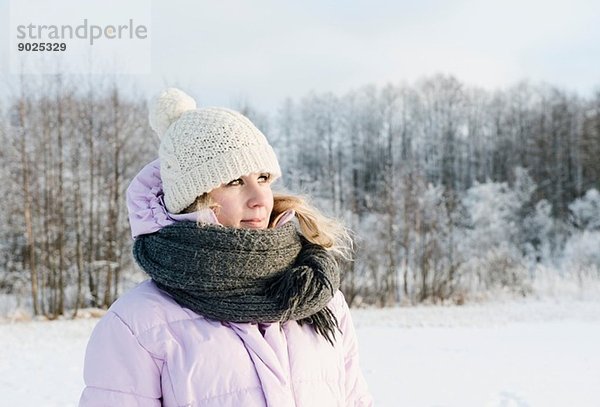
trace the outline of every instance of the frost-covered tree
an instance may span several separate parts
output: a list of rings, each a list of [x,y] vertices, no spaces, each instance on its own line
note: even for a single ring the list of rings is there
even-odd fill
[[[476,184],[467,191],[462,201],[468,216],[468,227],[460,248],[466,263],[461,267],[461,275],[465,283],[470,283],[473,289],[501,287],[519,288],[523,285],[524,273],[521,250],[518,244],[520,239],[519,232],[519,212],[523,204],[522,197],[505,183],[488,182],[481,184]]]
[[[563,274],[573,274],[579,276],[580,278],[584,276],[596,278],[600,277],[600,231],[596,230],[583,230],[585,231],[573,234],[566,242],[563,254],[562,263],[562,270]]]
[[[523,221],[524,243],[523,249],[529,264],[541,263],[551,264],[556,254],[558,242],[557,230],[555,224],[556,220],[552,216],[552,209],[550,203],[546,200],[540,200],[535,206],[533,213],[529,214]]]
[[[562,272],[566,274],[573,274],[581,276],[587,276],[600,277],[600,193],[594,188],[587,191],[584,196],[573,201],[569,206],[571,217],[572,227],[572,232],[565,244],[562,259]]]
[[[568,206],[571,214],[570,218],[574,227],[585,230],[592,231],[600,230],[600,193],[596,188],[589,189],[584,196],[575,200]]]

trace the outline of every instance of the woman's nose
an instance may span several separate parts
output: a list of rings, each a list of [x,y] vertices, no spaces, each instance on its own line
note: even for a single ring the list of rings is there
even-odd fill
[[[266,206],[270,195],[270,187],[271,186],[257,183],[252,183],[247,185],[249,193],[248,194],[248,206],[251,208]]]

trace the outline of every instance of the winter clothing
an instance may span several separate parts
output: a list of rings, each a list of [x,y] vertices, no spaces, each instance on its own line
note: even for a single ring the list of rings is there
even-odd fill
[[[162,137],[158,160],[146,166],[133,180],[126,193],[136,260],[153,279],[142,283],[115,302],[95,328],[88,345],[84,369],[85,388],[80,400],[80,407],[111,406],[156,406],[175,407],[214,406],[299,407],[372,406],[372,401],[359,368],[356,338],[347,304],[339,290],[339,273],[334,260],[323,247],[307,242],[289,221],[294,211],[283,213],[275,222],[278,228],[262,230],[233,229],[220,226],[211,209],[189,214],[176,214],[194,202],[198,196],[230,181],[253,172],[269,172],[274,179],[281,174],[276,158],[264,135],[239,113],[219,108],[197,109],[194,100],[177,89],[169,89],[159,97],[150,113],[151,125]]]
[[[289,223],[280,228],[259,230],[230,228],[208,225],[199,228],[195,222],[182,222],[169,226],[153,234],[140,236],[134,243],[134,256],[140,267],[149,274],[158,286],[172,296],[179,304],[214,320],[236,322],[268,322],[298,320],[310,323],[329,340],[333,339],[336,323],[326,306],[339,286],[340,278],[336,261],[323,247],[309,242],[298,233],[294,224]]]
[[[333,347],[307,325],[301,326],[293,320],[282,324],[222,323],[210,320],[179,305],[151,281],[146,281],[120,298],[97,325],[88,344],[84,372],[86,386],[80,401],[80,407],[129,406],[200,406],[237,407],[241,406],[300,407],[372,406],[372,401],[358,365],[358,349],[349,311],[341,293],[337,293],[329,306],[339,322],[340,328]]]
[[[178,89],[170,88],[160,94],[150,106],[150,123],[161,139],[159,154],[164,191],[164,201],[168,210],[173,213],[179,213],[193,203],[198,196],[244,175],[265,172],[271,174],[272,179],[279,177],[281,172],[275,153],[262,132],[247,118],[241,114],[232,110],[214,107],[197,109],[195,101]]]
[[[126,199],[129,217],[130,228],[134,239],[141,235],[153,233],[161,229],[178,221],[196,221],[199,217],[197,212],[181,214],[173,214],[167,211],[164,201],[164,196],[160,170],[160,160],[156,159],[145,166],[134,178],[128,187],[126,194]],[[208,223],[217,223],[216,217],[211,209],[207,209],[205,217],[210,216],[215,220],[206,219]]]

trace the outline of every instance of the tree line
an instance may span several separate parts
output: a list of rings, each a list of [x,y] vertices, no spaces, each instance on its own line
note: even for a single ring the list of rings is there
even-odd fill
[[[280,188],[308,194],[326,212],[343,220],[355,233],[356,259],[344,264],[343,290],[350,302],[386,305],[427,301],[461,301],[477,293],[500,287],[528,294],[536,265],[551,265],[560,274],[559,262],[580,233],[596,233],[600,227],[594,223],[594,191],[600,189],[600,92],[588,99],[548,85],[517,84],[506,90],[492,92],[468,86],[449,76],[435,76],[410,85],[367,86],[341,95],[311,93],[300,100],[286,100],[274,114],[261,113],[249,105],[233,106],[249,116],[274,144],[284,172]],[[124,193],[133,175],[157,155],[158,139],[148,127],[146,103],[133,88],[125,91],[112,80],[84,79],[77,82],[59,76],[36,80],[23,80],[0,106],[0,171],[5,182],[0,208],[0,293],[11,295],[38,315],[57,317],[87,306],[108,307],[126,287],[143,278],[131,258],[131,244]],[[585,270],[600,266],[593,258]]]

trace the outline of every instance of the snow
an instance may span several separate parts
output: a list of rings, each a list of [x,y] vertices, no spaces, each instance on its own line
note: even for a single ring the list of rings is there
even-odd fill
[[[377,406],[563,406],[599,406],[600,400],[600,305],[587,303],[557,304],[530,304],[491,305],[476,307],[397,309],[379,314],[371,310],[354,312],[360,342],[363,371],[375,398]]]
[[[6,324],[0,325],[0,392],[3,396],[3,405],[12,406],[31,406],[56,407],[76,406],[83,385],[82,370],[86,343],[97,319],[81,319],[83,320],[47,321]]]
[[[537,301],[458,306],[352,310],[361,350],[361,365],[376,402],[376,406],[503,406],[507,407],[542,406],[599,406],[600,400],[600,302],[563,302]],[[0,323],[0,391],[3,397],[3,405],[20,406],[75,406],[83,386],[82,369],[86,342],[97,319]]]

